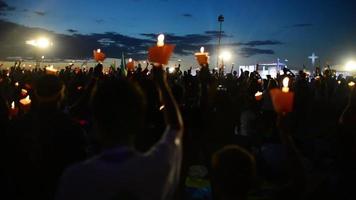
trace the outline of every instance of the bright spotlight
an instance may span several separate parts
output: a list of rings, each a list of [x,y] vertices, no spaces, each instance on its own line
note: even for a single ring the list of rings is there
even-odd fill
[[[51,41],[50,43],[49,39],[45,38],[39,38],[35,40],[30,40],[26,41],[26,44],[37,47],[41,49],[43,49],[47,48],[51,45]]]
[[[347,71],[356,71],[356,62],[354,61],[350,61],[346,63],[345,68]]]
[[[232,56],[231,52],[227,51],[223,51],[220,55],[219,58],[225,61],[229,61],[230,60]]]

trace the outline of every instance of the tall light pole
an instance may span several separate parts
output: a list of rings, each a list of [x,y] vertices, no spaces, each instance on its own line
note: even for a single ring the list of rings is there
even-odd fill
[[[219,62],[220,48],[221,44],[222,30],[222,24],[224,21],[224,17],[223,15],[219,15],[218,17],[218,21],[220,25],[219,34],[218,40],[218,44],[217,59],[217,67],[219,67]]]

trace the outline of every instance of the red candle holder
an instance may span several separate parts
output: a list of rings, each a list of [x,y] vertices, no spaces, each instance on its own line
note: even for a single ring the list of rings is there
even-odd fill
[[[9,115],[9,119],[13,119],[14,118],[18,115],[19,109],[19,108],[15,106],[15,102],[12,102],[11,105],[11,107],[10,107],[8,115]]]
[[[106,56],[100,49],[95,50],[93,51],[93,55],[94,59],[98,62],[103,62],[105,60]]]
[[[175,47],[175,45],[164,44],[164,35],[162,34],[158,36],[158,39],[157,46],[151,47],[150,46],[149,51],[148,60],[152,63],[154,63],[160,65],[167,65]]]
[[[203,66],[208,64],[209,56],[208,57],[209,53],[205,53],[204,51],[204,47],[201,47],[200,51],[199,53],[195,53],[195,56],[197,61],[199,65]]]
[[[255,95],[255,100],[257,101],[261,101],[263,96],[262,97],[263,93],[261,92],[257,92]]]
[[[135,68],[134,63],[134,61],[130,58],[128,63],[126,65],[128,71],[134,71],[134,66]]]
[[[277,113],[288,113],[293,111],[294,97],[294,93],[292,92],[283,92],[282,90],[278,89],[272,89],[270,92],[271,97],[274,108]]]

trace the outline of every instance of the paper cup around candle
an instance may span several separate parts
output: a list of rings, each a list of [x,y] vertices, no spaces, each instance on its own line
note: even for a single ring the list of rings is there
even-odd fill
[[[98,62],[103,62],[105,60],[106,56],[103,52],[102,53],[100,49],[96,50],[94,50],[93,53],[94,59]]]
[[[15,106],[15,102],[13,101],[11,104],[11,106],[9,110],[9,118],[11,119],[17,116],[19,109]]]
[[[19,101],[22,109],[24,112],[28,112],[30,110],[31,106],[31,100],[29,95],[27,95],[27,97],[22,99]]]
[[[151,63],[154,63],[162,65],[167,65],[175,47],[175,45],[170,45],[166,44],[163,46],[156,46],[149,48],[149,52],[148,59]]]
[[[287,113],[292,112],[293,108],[294,98],[294,93],[292,92],[283,92],[279,89],[272,89],[270,92],[271,97],[274,108],[277,113]]]
[[[262,97],[263,93],[258,91],[258,92],[255,93],[255,97],[256,101],[261,101],[262,99]]]

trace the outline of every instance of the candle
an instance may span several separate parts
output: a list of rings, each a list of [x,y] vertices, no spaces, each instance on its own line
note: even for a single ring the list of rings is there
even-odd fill
[[[163,34],[160,34],[158,37],[157,41],[157,45],[153,47],[150,47],[149,50],[148,60],[156,66],[163,65],[167,65],[169,61],[169,59],[175,47],[174,45],[170,45],[164,44],[164,39],[165,39]]]
[[[195,56],[199,64],[199,65],[203,66],[208,64],[209,54],[204,52],[205,48],[204,50],[204,46],[203,48],[202,46],[199,53],[195,53]]]
[[[352,81],[348,83],[348,86],[352,88],[355,86],[355,82]]]
[[[45,68],[46,70],[46,74],[55,75],[57,74],[58,70],[53,67],[53,65],[50,66]]]
[[[15,85],[17,88],[19,86],[19,82],[16,82]]]
[[[262,100],[262,97],[263,93],[259,91],[258,90],[255,94],[255,99],[258,101]]]
[[[285,93],[289,92],[289,86],[288,88],[289,82],[289,78],[287,77],[285,77],[282,82],[283,86],[282,88],[282,92],[286,92]]]
[[[18,112],[19,109],[15,106],[15,102],[13,101],[11,104],[11,106],[9,110],[9,118],[11,119],[17,116]]]
[[[27,97],[22,99],[19,101],[23,110],[25,111],[23,112],[26,112],[30,109],[31,105],[31,100],[29,95],[27,95]]]
[[[289,86],[288,88],[289,83],[289,79],[290,78],[286,77],[282,80],[283,84],[282,90],[276,88],[271,90],[270,93],[272,100],[273,105],[276,112],[284,114],[292,111],[293,109],[294,97],[294,93],[289,91]]]
[[[21,89],[21,97],[26,97],[28,93],[29,92],[25,89]]]
[[[132,58],[129,58],[128,63],[127,62],[126,66],[129,72],[130,71],[134,71],[134,62]]]
[[[103,62],[105,60],[106,56],[101,50],[102,49],[96,49],[98,50],[94,50],[93,53],[94,59],[98,62]]]

